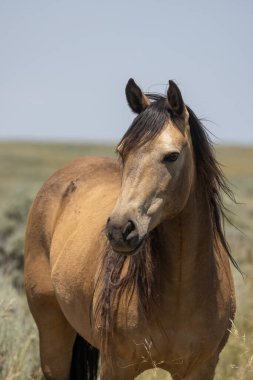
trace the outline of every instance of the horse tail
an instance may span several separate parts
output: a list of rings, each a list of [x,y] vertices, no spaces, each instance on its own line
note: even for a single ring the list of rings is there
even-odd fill
[[[94,347],[90,344],[78,334],[77,334],[73,348],[71,367],[70,374],[70,380],[96,380],[97,378],[99,357],[99,350]]]

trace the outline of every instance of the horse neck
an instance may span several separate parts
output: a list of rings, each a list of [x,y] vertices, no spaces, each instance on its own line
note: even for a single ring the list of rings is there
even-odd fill
[[[202,192],[200,186],[196,186],[194,191],[190,195],[187,203],[183,211],[176,217],[171,220],[167,220],[160,225],[157,229],[158,245],[160,254],[161,266],[161,272],[171,281],[181,282],[190,280],[201,272],[203,275],[204,271],[210,271],[210,266],[213,266],[214,262],[213,237],[211,216],[209,206],[206,195]]]

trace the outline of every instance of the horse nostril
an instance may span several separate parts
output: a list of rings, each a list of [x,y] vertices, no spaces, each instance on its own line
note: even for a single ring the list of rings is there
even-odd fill
[[[111,232],[107,232],[107,237],[110,242],[113,238],[113,236]]]
[[[135,229],[135,224],[130,220],[129,220],[126,225],[122,233],[124,240],[128,240],[129,236],[136,228]]]
[[[109,241],[111,241],[113,238],[113,236],[110,224],[110,216],[107,220],[106,227],[106,235]]]

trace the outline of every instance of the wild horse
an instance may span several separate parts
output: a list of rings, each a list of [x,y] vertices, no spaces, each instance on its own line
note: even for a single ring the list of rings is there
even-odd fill
[[[55,173],[43,186],[36,197],[29,215],[25,248],[25,283],[30,310],[39,329],[41,365],[46,379],[96,379],[100,354],[100,378],[104,380],[131,380],[154,364],[170,372],[174,379],[197,380],[213,380],[220,352],[226,343],[235,311],[235,298],[229,260],[233,260],[223,232],[224,207],[221,193],[233,196],[215,158],[213,148],[204,126],[189,107],[184,104],[180,90],[174,82],[170,80],[167,95],[144,94],[131,78],[126,87],[127,102],[137,116],[117,147],[119,160],[96,157],[81,158]]]

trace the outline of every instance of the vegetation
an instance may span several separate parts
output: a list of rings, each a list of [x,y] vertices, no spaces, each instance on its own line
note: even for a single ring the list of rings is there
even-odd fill
[[[39,362],[37,330],[28,310],[22,286],[23,250],[24,232],[28,209],[37,191],[45,179],[64,164],[82,155],[93,154],[113,155],[113,148],[109,146],[68,145],[54,144],[23,144],[0,143],[0,196],[1,200],[0,207],[0,379],[9,380],[19,379],[23,380],[32,379],[37,380],[42,378]],[[252,268],[253,254],[252,246],[253,216],[253,148],[231,147],[217,147],[218,158],[224,165],[224,170],[232,184],[237,200],[241,204],[235,205],[228,201],[228,207],[232,212],[229,218],[242,232],[228,225],[227,234],[233,253],[245,275],[244,279],[235,270],[235,277],[238,306],[237,317],[228,343],[221,356],[216,375],[216,380],[253,380],[253,299],[252,295],[253,283]],[[155,368],[150,375],[142,375],[137,379],[170,379],[169,375]]]

